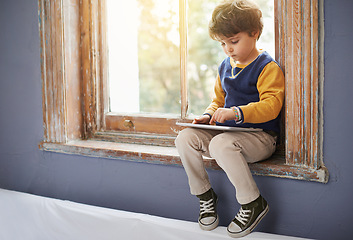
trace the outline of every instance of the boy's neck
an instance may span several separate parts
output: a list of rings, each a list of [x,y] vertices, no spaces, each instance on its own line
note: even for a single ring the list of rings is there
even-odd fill
[[[242,62],[238,61],[236,63],[237,65],[241,65],[246,66],[252,62],[260,55],[261,51],[260,51],[255,47],[251,53],[250,53],[248,58],[247,58],[246,62]]]
[[[238,61],[234,61],[231,57],[231,65],[234,67],[244,68],[245,67],[254,61],[263,51],[261,50],[257,50],[256,56],[255,54],[251,59],[252,60],[250,60],[246,62],[248,63],[244,64]]]

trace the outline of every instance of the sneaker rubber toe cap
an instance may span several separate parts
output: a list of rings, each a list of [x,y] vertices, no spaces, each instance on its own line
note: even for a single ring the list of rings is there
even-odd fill
[[[209,225],[215,222],[216,221],[216,217],[210,216],[212,217],[207,217],[200,219],[200,223],[204,225]]]
[[[242,231],[242,230],[238,225],[233,222],[231,222],[228,227],[228,229],[227,227],[228,232],[233,233],[238,233]]]
[[[219,222],[219,220],[218,216],[216,217],[211,216],[209,217],[205,217],[199,220],[199,225],[201,229],[208,231],[212,230],[218,226]]]

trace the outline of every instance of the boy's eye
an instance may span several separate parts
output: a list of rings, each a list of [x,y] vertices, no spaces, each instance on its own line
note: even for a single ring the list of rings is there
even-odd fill
[[[232,41],[232,44],[236,44],[240,41],[238,40],[236,41]]]

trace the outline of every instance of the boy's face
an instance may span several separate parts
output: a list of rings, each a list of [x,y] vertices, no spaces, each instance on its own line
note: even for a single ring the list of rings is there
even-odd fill
[[[259,53],[257,49],[256,48],[256,43],[258,34],[256,33],[251,36],[246,32],[241,32],[233,36],[228,38],[226,37],[220,37],[220,42],[224,51],[226,55],[235,60],[237,63],[246,65],[251,62],[257,57]]]

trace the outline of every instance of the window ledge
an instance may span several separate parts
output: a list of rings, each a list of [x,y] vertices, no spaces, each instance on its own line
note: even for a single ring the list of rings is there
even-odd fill
[[[82,155],[86,156],[106,158],[149,163],[168,165],[182,165],[177,151],[175,147],[171,147],[147,145],[126,143],[109,142],[105,141],[89,140],[77,140],[66,143],[54,143],[42,142],[39,144],[39,148],[45,151],[49,151],[61,153]],[[328,179],[328,171],[324,166],[319,169],[310,168],[303,166],[294,166],[286,164],[283,156],[275,155],[267,160],[249,165],[252,173],[256,175],[277,177],[318,182],[327,183]],[[217,164],[214,159],[205,158],[205,166],[209,169],[220,170],[221,168]]]

